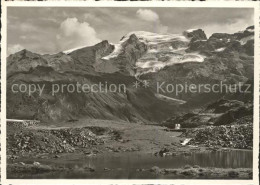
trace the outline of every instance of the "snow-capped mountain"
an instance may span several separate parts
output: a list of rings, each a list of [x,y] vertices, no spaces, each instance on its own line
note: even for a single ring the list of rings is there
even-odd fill
[[[208,38],[202,29],[187,30],[180,34],[161,34],[139,31],[126,34],[118,44],[112,44],[105,40],[93,46],[76,48],[53,55],[42,55],[23,50],[7,57],[7,99],[8,103],[7,112],[7,117],[21,119],[36,119],[48,121],[55,121],[83,118],[119,119],[131,122],[149,120],[159,120],[170,115],[181,107],[198,106],[220,98],[223,94],[205,93],[202,88],[200,93],[181,93],[177,94],[164,92],[156,92],[156,83],[177,84],[214,84],[222,82],[232,84],[240,82],[244,83],[254,78],[254,27],[249,27],[243,31],[232,34],[222,33],[215,33]],[[102,82],[109,84],[125,84],[127,88],[126,92],[118,93],[61,93],[55,96],[51,96],[50,88],[46,89],[40,97],[37,93],[30,97],[25,94],[11,92],[11,85],[23,83],[29,84],[38,83],[49,85],[53,83],[71,84],[77,82],[91,84]],[[134,88],[133,84],[137,79],[141,84],[141,88]],[[142,88],[142,82],[149,81],[149,88]]]
[[[121,53],[123,52],[123,43],[129,39],[132,34],[136,35],[136,36],[141,42],[145,43],[148,47],[148,52],[156,52],[158,48],[159,49],[167,47],[168,49],[172,49],[173,51],[173,48],[171,44],[173,42],[179,42],[188,43],[189,41],[187,38],[181,35],[161,34],[154,33],[142,31],[135,31],[129,33],[122,38],[119,43],[115,45],[115,50],[109,55],[105,57],[103,57],[103,59],[108,60],[116,57]],[[168,43],[168,48],[167,46]]]
[[[156,72],[164,68],[164,67],[187,62],[203,62],[209,53],[212,52],[220,53],[232,47],[232,43],[238,41],[242,47],[247,47],[246,43],[254,39],[254,27],[250,26],[244,31],[233,34],[225,34],[219,33],[213,34],[208,40],[206,35],[202,29],[190,29],[185,31],[181,34],[161,34],[142,31],[137,31],[131,32],[122,37],[119,43],[115,44],[109,43],[114,48],[112,52],[96,60],[93,65],[96,71],[105,73],[124,72],[131,74],[133,76],[140,76],[140,75],[152,72]],[[62,52],[69,55],[78,50],[81,50],[85,47],[79,47]]]
[[[196,52],[190,52],[188,53],[185,51],[188,47],[189,41],[190,43],[190,38],[181,34],[160,34],[142,31],[135,31],[129,33],[123,37],[119,43],[114,45],[115,47],[114,51],[110,54],[102,58],[104,63],[107,63],[114,60],[125,52],[125,44],[129,39],[131,35],[135,35],[140,42],[144,43],[147,49],[145,53],[139,58],[137,60],[134,66],[136,70],[135,75],[139,75],[145,73],[151,72],[155,72],[165,67],[165,66],[169,66],[174,64],[188,62],[203,62],[205,56],[201,55]]]

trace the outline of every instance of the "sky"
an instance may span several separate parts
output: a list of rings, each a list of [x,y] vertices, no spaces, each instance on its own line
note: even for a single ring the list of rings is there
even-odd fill
[[[111,43],[117,43],[126,34],[133,31],[146,31],[165,34],[169,33],[174,34],[179,34],[188,29],[193,29],[200,28],[204,30],[208,37],[213,33],[233,33],[244,30],[248,26],[253,25],[253,9],[245,8],[156,8],[144,7],[140,8],[136,7],[130,8],[105,8],[57,7],[8,7],[7,12],[7,49],[8,55],[24,49],[41,54],[51,54],[77,47],[90,46],[107,39]]]

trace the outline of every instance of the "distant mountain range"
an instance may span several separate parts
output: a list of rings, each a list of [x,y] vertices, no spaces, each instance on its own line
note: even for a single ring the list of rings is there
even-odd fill
[[[23,50],[11,55],[7,59],[7,117],[11,119],[36,119],[46,122],[54,122],[67,121],[87,118],[100,119],[123,120],[131,122],[156,122],[164,120],[178,112],[185,111],[204,106],[224,97],[246,101],[250,101],[253,95],[240,98],[242,95],[229,96],[225,94],[207,93],[203,91],[199,93],[182,93],[178,95],[171,93],[156,93],[156,83],[161,82],[173,84],[212,84],[222,82],[230,84],[253,82],[254,70],[254,27],[250,26],[243,31],[232,34],[222,33],[215,33],[208,38],[202,29],[187,30],[180,34],[159,34],[141,31],[132,32],[124,36],[118,44],[112,44],[107,41],[103,41],[93,46],[78,48],[51,55],[47,54],[42,55],[31,52],[27,50]],[[110,84],[116,84],[125,83],[128,91],[117,93],[59,93],[52,97],[50,87],[52,83],[65,84],[78,82],[92,84],[103,82]],[[14,93],[10,91],[13,83],[20,84],[47,84],[42,96],[36,93],[30,96],[23,93]],[[149,81],[149,88],[141,87],[136,89],[132,84],[137,81],[143,86],[144,81]]]

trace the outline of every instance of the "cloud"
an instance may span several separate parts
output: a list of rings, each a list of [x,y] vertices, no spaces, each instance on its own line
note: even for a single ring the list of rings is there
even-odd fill
[[[16,44],[8,46],[7,51],[7,53],[8,55],[13,54],[24,49],[25,48],[21,45],[19,44]]]
[[[8,46],[10,46],[10,51],[18,44],[31,51],[42,54],[47,53],[57,53],[61,51],[82,46],[95,44],[101,40],[108,40],[113,43],[117,43],[121,37],[130,32],[139,30],[160,33],[170,33],[174,34],[181,33],[186,29],[195,28],[202,28],[209,36],[213,33],[225,32],[232,33],[245,29],[249,25],[254,25],[252,18],[254,12],[252,8],[174,8],[170,7],[164,8],[157,8],[153,7],[149,8],[143,7],[122,8],[114,7],[104,8],[69,7],[71,8],[49,7],[40,8],[36,7],[10,7],[7,12],[7,33]]]
[[[31,23],[21,23],[20,26],[21,31],[26,32],[37,31],[37,27],[34,27],[36,26],[29,24]]]
[[[167,33],[168,29],[168,26],[166,26],[161,23],[159,15],[155,12],[149,9],[138,9],[136,12],[137,17],[142,20],[146,22],[147,23],[143,23],[142,21],[142,24],[146,25],[146,28],[149,28],[154,31],[152,32],[161,33]]]
[[[58,20],[54,18],[50,17],[41,17],[39,20],[46,22],[53,23],[58,23]]]
[[[94,15],[90,13],[85,13],[83,16],[85,20],[92,21],[96,23],[97,24],[104,24],[103,20],[97,16]]]
[[[159,21],[159,17],[157,13],[151,10],[147,9],[138,9],[136,13],[137,17],[145,21],[151,22],[155,22]]]
[[[84,46],[90,46],[95,44],[101,41],[97,36],[96,32],[94,28],[90,26],[88,22],[79,22],[77,18],[67,18],[67,19],[63,21],[60,25],[59,33],[57,35],[57,39],[59,47],[62,50],[70,49],[72,48]]]

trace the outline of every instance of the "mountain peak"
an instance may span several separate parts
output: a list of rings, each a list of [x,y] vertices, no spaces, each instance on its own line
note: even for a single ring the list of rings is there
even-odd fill
[[[105,45],[109,44],[108,40],[105,40],[101,41],[102,42],[95,44],[98,45]]]
[[[123,44],[125,45],[126,44],[132,44],[138,42],[139,42],[139,41],[138,37],[134,34],[132,34],[128,37],[126,37],[126,41],[125,39]]]
[[[24,49],[18,52],[16,53],[19,54],[32,54],[32,52],[26,49]]]
[[[66,54],[70,54],[75,51],[83,49],[88,47],[92,47],[91,46],[85,45],[86,46],[81,46],[69,49],[69,50],[62,51],[62,53]],[[104,40],[94,45],[94,47],[98,47],[97,48],[106,46],[110,45],[108,41],[109,40]]]
[[[34,53],[26,49],[22,49],[24,50],[19,51],[16,53],[10,55],[9,57],[13,57],[22,59],[22,58],[26,59],[24,58],[34,58],[39,56],[39,54]]]
[[[94,46],[95,49],[99,49],[106,48],[112,46],[108,41],[109,40],[104,40],[100,42],[95,45]]]
[[[137,40],[138,39],[136,35],[135,34],[131,34],[129,38],[131,40]]]
[[[254,25],[252,26],[250,26],[246,28],[246,31],[250,32],[254,32]]]

